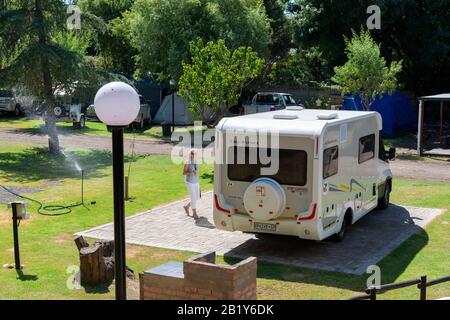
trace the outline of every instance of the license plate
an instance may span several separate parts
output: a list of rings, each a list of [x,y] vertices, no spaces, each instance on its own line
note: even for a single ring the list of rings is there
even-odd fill
[[[255,231],[270,232],[276,232],[276,224],[272,224],[264,223],[254,222],[253,227]]]

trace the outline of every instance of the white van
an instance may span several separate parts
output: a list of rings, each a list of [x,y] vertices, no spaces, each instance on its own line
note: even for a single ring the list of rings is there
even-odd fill
[[[321,240],[328,238],[338,241],[343,239],[348,226],[376,208],[385,209],[389,204],[389,196],[392,189],[392,175],[388,161],[395,159],[395,148],[386,152],[380,136],[382,125],[381,116],[375,112],[312,110],[289,106],[288,109],[223,119],[216,128],[215,147],[216,160],[214,183],[214,222],[218,229],[256,233],[270,233],[296,236],[304,239]],[[276,162],[277,172],[269,167]]]
[[[9,113],[14,115],[15,116],[20,116],[23,112],[21,105],[15,96],[13,92],[14,91],[0,89],[0,113]]]

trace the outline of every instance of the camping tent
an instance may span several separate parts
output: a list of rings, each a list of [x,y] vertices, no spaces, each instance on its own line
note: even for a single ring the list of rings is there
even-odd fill
[[[393,92],[392,95],[384,94],[381,99],[378,96],[371,106],[371,111],[376,111],[381,114],[383,121],[383,128],[382,133],[387,136],[394,136],[404,132],[407,132],[416,127],[417,123],[417,116],[408,97],[399,92]],[[363,111],[364,107],[362,106],[360,97],[356,95],[354,96],[345,96],[342,108],[342,110],[358,110]]]
[[[194,119],[192,114],[188,107],[186,100],[177,94],[175,94],[174,104],[175,116],[175,125],[190,125],[194,123]],[[172,95],[167,95],[164,99],[153,121],[153,122],[158,123],[172,123]]]
[[[135,81],[135,86],[139,94],[145,98],[150,101],[151,109],[151,114],[152,118],[154,118],[161,105],[162,93],[161,85],[151,77],[148,77],[142,80]]]

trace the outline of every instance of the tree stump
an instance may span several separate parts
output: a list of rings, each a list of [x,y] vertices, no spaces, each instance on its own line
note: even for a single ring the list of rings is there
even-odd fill
[[[81,236],[76,236],[74,239],[76,245],[79,251],[80,261],[80,279],[81,285],[95,286],[110,283],[114,278],[114,241],[100,240],[95,241],[93,245],[90,246],[86,240]],[[126,268],[127,277],[131,279],[136,279],[133,270],[127,267]]]
[[[114,274],[114,268],[113,263],[106,264],[102,245],[95,245],[86,247],[80,249],[80,281],[82,285],[89,285],[93,286],[107,283],[113,280]]]

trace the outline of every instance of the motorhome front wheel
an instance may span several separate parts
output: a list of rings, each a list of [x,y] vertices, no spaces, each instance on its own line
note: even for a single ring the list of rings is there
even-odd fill
[[[274,180],[267,178],[261,178],[254,181],[246,190],[244,194],[244,205],[246,210],[251,217],[257,220],[267,221],[279,217],[282,213],[286,204],[286,196],[282,187]]]

